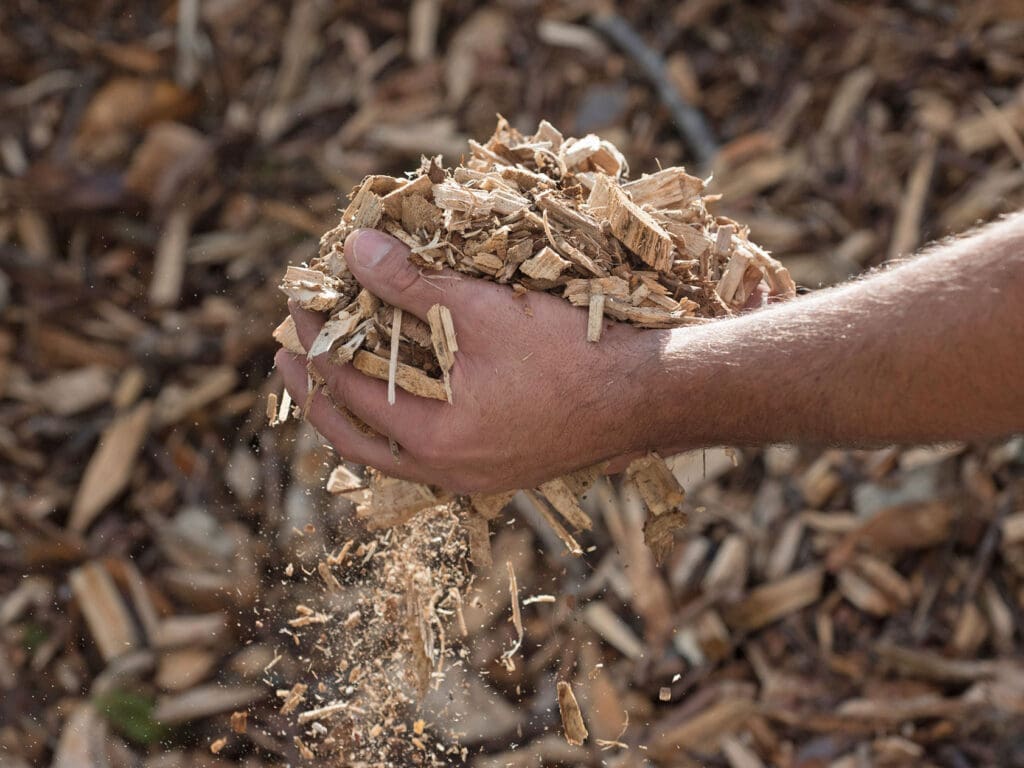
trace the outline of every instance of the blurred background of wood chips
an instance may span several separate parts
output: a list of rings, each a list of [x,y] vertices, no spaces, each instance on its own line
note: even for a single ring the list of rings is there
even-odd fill
[[[498,112],[526,131],[545,117],[571,136],[597,132],[623,150],[635,176],[677,163],[713,180],[719,211],[741,222],[808,288],[831,284],[1024,204],[1024,11],[1014,0],[961,3],[727,3],[711,0],[622,5],[614,18],[600,2],[351,2],[227,0],[156,2],[8,0],[0,8],[0,764],[7,766],[267,766],[299,761],[305,748],[274,690],[289,692],[302,670],[273,606],[313,588],[288,572],[349,537],[356,522],[321,490],[331,455],[303,425],[265,426],[274,328],[285,308],[276,284],[285,264],[306,261],[355,184],[367,173],[396,173],[437,152],[456,162],[467,138],[486,139]],[[1024,672],[1019,625],[1024,604],[1024,441],[997,445],[849,452],[774,448],[680,456],[672,465],[687,491],[690,522],[667,565],[656,568],[644,547],[637,501],[606,483],[585,501],[596,527],[579,539],[586,558],[570,559],[528,505],[516,505],[515,524],[496,526],[494,571],[479,578],[480,605],[467,607],[471,652],[411,731],[460,732],[473,767],[554,765],[800,767],[1024,765]],[[570,681],[590,739],[571,747],[562,735],[555,680]],[[517,573],[525,639],[513,671],[497,661],[513,642],[506,562]]]

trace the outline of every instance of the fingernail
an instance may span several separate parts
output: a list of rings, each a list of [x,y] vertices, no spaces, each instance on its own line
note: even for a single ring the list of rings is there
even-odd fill
[[[353,243],[353,247],[355,258],[359,266],[370,269],[379,265],[392,246],[393,242],[389,236],[377,230],[365,229],[358,232]]]

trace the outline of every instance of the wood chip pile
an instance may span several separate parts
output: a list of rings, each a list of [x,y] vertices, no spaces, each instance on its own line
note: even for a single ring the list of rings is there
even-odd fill
[[[1024,29],[1014,1],[778,4],[697,0],[619,5],[619,17],[597,21],[591,2],[363,4],[269,0],[83,1],[71,3],[0,2],[0,765],[207,768],[301,765],[316,725],[341,725],[345,713],[315,713],[331,705],[317,613],[337,612],[342,627],[357,603],[345,565],[329,565],[345,602],[333,604],[318,566],[354,540],[345,561],[389,531],[367,532],[348,501],[325,492],[322,478],[336,460],[298,419],[269,429],[264,405],[281,381],[266,377],[276,346],[270,335],[286,309],[278,286],[282,265],[306,261],[337,216],[338,201],[370,173],[400,174],[427,154],[457,166],[470,136],[488,136],[497,112],[528,133],[543,115],[575,137],[594,133],[621,149],[635,178],[677,164],[710,181],[704,195],[724,194],[713,210],[738,221],[808,289],[837,281],[1024,204]],[[718,450],[670,460],[690,520],[661,568],[643,540],[644,506],[629,484],[597,483],[579,505],[595,524],[576,539],[584,556],[572,557],[528,497],[518,496],[506,521],[492,526],[493,566],[480,569],[463,610],[468,636],[446,630],[446,645],[462,649],[418,714],[399,717],[386,731],[417,759],[416,739],[439,760],[457,739],[473,768],[562,765],[822,768],[1021,765],[1024,588],[1024,453],[1020,442],[929,451],[743,450],[732,459]],[[588,735],[580,747],[566,743],[557,683],[568,683]],[[706,161],[685,131],[680,99],[703,116],[718,150]],[[452,600],[441,598],[436,615],[457,625]]]

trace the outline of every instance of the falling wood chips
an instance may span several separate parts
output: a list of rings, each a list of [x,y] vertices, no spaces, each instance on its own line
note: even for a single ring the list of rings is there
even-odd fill
[[[564,681],[558,681],[557,686],[558,703],[566,741],[571,745],[579,746],[583,744],[589,734],[582,717],[581,711],[570,684]]]
[[[424,160],[410,179],[371,174],[355,189],[338,225],[322,237],[318,255],[306,266],[288,266],[280,288],[302,307],[327,314],[326,323],[307,355],[328,354],[335,363],[351,363],[362,373],[388,382],[388,401],[394,403],[396,387],[428,399],[455,401],[450,373],[458,356],[458,316],[439,303],[423,318],[411,317],[386,304],[360,286],[348,268],[344,246],[347,235],[360,228],[376,228],[392,235],[410,247],[409,261],[425,273],[446,269],[511,286],[518,295],[532,290],[553,293],[588,312],[586,342],[598,342],[608,319],[646,328],[671,328],[731,315],[742,308],[762,282],[774,298],[791,298],[796,289],[785,268],[747,238],[744,227],[707,211],[703,181],[676,166],[627,182],[625,161],[618,149],[599,137],[567,138],[545,121],[533,136],[524,136],[502,120],[486,145],[470,142],[468,160],[454,169],[442,169],[438,158]],[[683,524],[682,491],[659,456],[650,453],[629,472],[651,513],[647,536],[661,561],[670,550],[674,531]],[[589,530],[592,522],[576,501],[590,484],[557,480],[537,490],[575,530]],[[421,491],[401,493],[410,506],[388,505],[387,524],[398,524],[432,503],[444,503],[444,495],[420,485]],[[346,492],[363,518],[375,520],[384,500],[371,487]],[[583,553],[572,535],[536,495],[531,499],[574,555]],[[274,333],[279,343],[294,353],[305,353],[288,319]]]

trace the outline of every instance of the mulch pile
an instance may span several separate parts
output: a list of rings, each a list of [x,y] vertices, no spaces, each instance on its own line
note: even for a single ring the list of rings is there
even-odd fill
[[[316,704],[316,683],[283,715],[319,637],[283,635],[301,602],[316,622],[322,583],[315,565],[366,532],[349,507],[321,489],[334,460],[308,429],[295,421],[271,430],[265,417],[276,326],[285,311],[278,280],[285,264],[308,261],[351,189],[368,174],[395,174],[436,153],[455,165],[469,137],[489,136],[498,112],[526,133],[545,117],[570,135],[598,134],[622,150],[634,177],[680,164],[725,196],[713,212],[739,221],[808,288],[829,284],[1024,204],[1024,22],[1016,3],[787,6],[697,1],[651,5],[596,19],[590,3],[450,5],[430,0],[384,8],[329,3],[183,0],[139,8],[130,3],[4,4],[0,9],[0,639],[0,755],[5,766],[266,766],[300,761],[307,746],[295,716]],[[418,713],[405,722],[410,763],[458,743],[473,766],[559,764],[760,766],[1023,765],[1024,688],[1019,627],[1024,598],[1024,443],[857,452],[773,449],[689,454],[672,463],[687,493],[688,524],[667,564],[657,567],[642,540],[643,507],[626,486],[602,480],[583,503],[596,526],[578,539],[584,557],[572,558],[531,506],[519,506],[495,527],[493,568],[479,573],[463,611],[470,639]],[[589,736],[581,747],[565,743],[557,682],[570,682]],[[512,670],[500,660],[517,640],[509,573],[515,574],[523,637]]]

